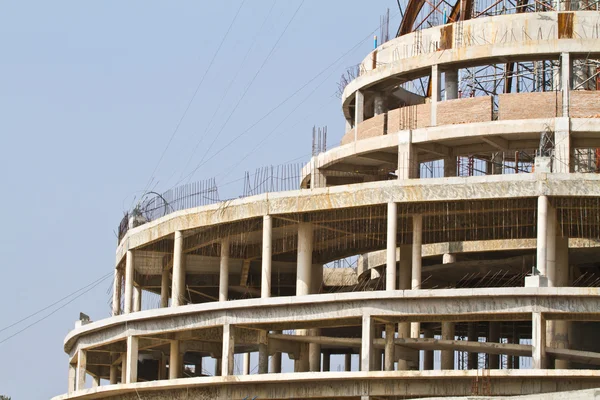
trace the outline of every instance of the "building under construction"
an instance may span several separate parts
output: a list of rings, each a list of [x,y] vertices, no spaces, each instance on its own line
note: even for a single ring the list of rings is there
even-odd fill
[[[240,199],[219,201],[213,180],[146,199],[124,218],[119,230],[111,317],[94,322],[80,321],[65,339],[64,348],[69,357],[68,393],[54,399],[397,399],[479,395],[492,396],[538,395],[542,398],[594,398],[600,379],[600,200],[600,12],[596,1],[492,0],[408,0],[395,39],[384,29],[374,50],[342,77],[339,92],[346,124],[341,144],[327,151],[322,133],[315,135],[312,159],[295,172],[293,167],[264,170]]]

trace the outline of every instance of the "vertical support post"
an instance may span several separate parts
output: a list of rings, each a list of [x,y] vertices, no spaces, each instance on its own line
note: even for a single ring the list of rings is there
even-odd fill
[[[331,354],[328,352],[323,352],[322,356],[323,358],[323,362],[322,371],[325,372],[329,372],[331,369],[330,365],[331,361]]]
[[[554,156],[552,164],[552,172],[557,173],[570,173],[572,169],[571,166],[571,153],[570,118],[566,117],[560,117],[555,119],[554,140]]]
[[[433,350],[425,350],[424,352],[423,369],[426,370],[433,370],[434,366],[434,355]],[[434,337],[434,333],[432,328],[428,327],[429,328],[424,329],[424,337],[426,338],[433,339]]]
[[[137,382],[138,368],[138,337],[132,336],[127,336],[127,355],[126,370],[127,368],[126,377],[126,383],[133,383]]]
[[[546,321],[544,315],[540,312],[532,312],[532,344],[533,348],[532,353],[532,369],[546,369]]]
[[[141,311],[142,297],[142,290],[141,286],[134,285],[133,298],[133,312],[137,312]]]
[[[373,107],[374,115],[379,115],[383,114],[387,111],[385,93],[381,92],[378,92],[374,94],[373,101]]]
[[[126,352],[124,357],[122,357],[121,366],[121,383],[125,383],[127,378],[127,365]]]
[[[374,328],[374,324],[372,319],[370,315],[364,314],[362,320],[362,329],[361,352],[361,371],[371,371],[373,363],[373,348]]]
[[[117,365],[113,364],[110,365],[109,374],[109,382],[111,385],[116,384],[117,384],[118,380],[118,370]],[[111,363],[112,361],[112,356],[111,358]]]
[[[501,327],[500,323],[492,320],[489,324],[489,328],[488,341],[494,343],[498,343],[500,340],[500,333]],[[489,354],[489,369],[500,369],[500,355],[496,354]]]
[[[412,245],[400,245],[399,266],[399,284],[400,289],[405,290],[410,289],[412,284],[411,279],[412,249]],[[409,322],[400,322],[398,325],[398,338],[409,338],[411,333],[411,327]],[[406,356],[402,357],[402,355],[398,358],[397,370],[408,370],[408,360]],[[404,349],[400,354],[406,354],[408,351]]]
[[[221,376],[222,370],[222,357],[216,357],[215,360],[215,366],[214,376]]]
[[[467,337],[469,342],[478,342],[478,338],[477,327],[476,323],[470,321],[467,328],[468,332],[467,333]],[[478,369],[478,352],[468,352],[468,369]]]
[[[122,270],[116,267],[114,273],[113,291],[112,310],[112,316],[121,315],[121,302],[122,280]]]
[[[569,117],[569,107],[571,84],[571,78],[572,64],[569,53],[561,53],[561,84],[563,109],[562,110],[562,117]]]
[[[436,63],[436,65],[432,65],[431,70],[431,126],[437,126],[437,104],[440,98],[440,72],[439,67]]]
[[[385,324],[385,342],[384,365],[384,371],[394,371],[394,352],[395,348],[394,344],[395,334],[395,328],[394,324]]]
[[[547,196],[538,196],[537,223],[537,268],[542,276],[547,276],[547,240],[548,218],[548,200]]]
[[[454,350],[441,350],[441,370],[454,370]],[[454,322],[444,321],[442,324],[442,340],[455,340],[455,326]]]
[[[174,236],[173,274],[172,285],[172,300],[171,302],[173,307],[177,307],[185,304],[185,273],[186,275],[183,248],[183,235],[181,231],[175,231]]]
[[[169,282],[170,274],[169,269],[165,268],[162,272],[161,281],[161,297],[160,302],[161,308],[165,308],[168,307],[169,297]]]
[[[449,155],[444,157],[444,177],[456,177],[457,175],[457,157],[453,155]]]
[[[417,290],[421,288],[422,266],[422,243],[423,219],[421,214],[415,214],[412,219],[413,232],[412,255],[411,290]],[[411,338],[420,338],[420,322],[413,322],[411,325]]]
[[[200,376],[202,375],[203,365],[203,360],[201,356],[198,361],[195,363],[194,368],[195,376]]]
[[[355,94],[355,110],[354,133],[354,140],[357,141],[358,139],[358,134],[359,124],[363,122],[364,118],[364,96],[362,92],[357,90]]]
[[[391,291],[396,290],[396,281],[397,279],[396,272],[397,228],[397,204],[393,202],[388,202],[387,221],[387,236],[386,259],[386,290]]]
[[[224,239],[221,241],[220,260],[220,266],[219,299],[220,302],[227,301],[228,299],[229,275],[229,254],[230,244],[229,239]]]
[[[546,242],[547,249],[546,250],[546,267],[548,282],[548,287],[554,287],[556,280],[556,221],[557,219],[556,210],[548,201],[547,210],[547,219]]]
[[[298,225],[298,238],[297,261],[296,295],[299,296],[311,294],[312,274],[312,264],[313,242],[313,228],[312,223],[302,222]]]
[[[245,352],[244,354],[243,352],[243,375],[249,375],[250,373],[250,354],[249,352]]]
[[[258,373],[261,374],[267,374],[268,372],[269,363],[268,356],[268,345],[265,343],[259,343],[259,348]]]
[[[416,153],[414,150],[412,142],[412,130],[407,130],[398,132],[399,139],[398,150],[398,179],[413,179],[418,177],[419,173],[419,167]]]
[[[180,374],[181,365],[180,354],[180,342],[177,340],[172,340],[170,343],[170,347],[169,370],[169,379],[175,379],[179,378]]]
[[[235,337],[234,332],[235,328],[229,324],[225,324],[223,327],[223,336],[222,359],[222,371],[221,376],[229,376],[233,375],[234,371],[234,355]]]
[[[68,376],[68,389],[67,393],[73,393],[74,390],[76,390],[77,364],[75,364],[69,363]]]
[[[272,246],[272,221],[271,216],[265,215],[263,218],[263,227],[262,250],[261,289],[261,298],[269,298],[271,295],[271,280]]]
[[[445,71],[445,100],[452,100],[458,98],[458,70],[453,69]]]
[[[281,352],[277,352],[271,356],[270,363],[270,371],[273,373],[281,373],[282,358],[282,354]],[[275,334],[281,334],[284,332],[280,331],[274,331]]]
[[[133,309],[133,291],[134,269],[134,255],[132,250],[128,250],[126,254],[125,280],[125,305],[124,303],[125,310],[125,314],[131,313]]]
[[[344,371],[349,372],[352,370],[351,363],[352,354],[345,354],[344,357]]]
[[[87,350],[79,349],[77,357],[77,367],[76,371],[75,390],[77,391],[81,390],[85,388],[85,381],[87,358]]]

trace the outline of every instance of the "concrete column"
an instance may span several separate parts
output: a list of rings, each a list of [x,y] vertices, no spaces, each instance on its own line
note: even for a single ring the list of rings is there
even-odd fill
[[[398,152],[398,179],[413,179],[418,177],[419,173],[419,167],[416,153],[414,150],[412,142],[412,130],[407,130],[398,132],[399,137]]]
[[[570,126],[570,118],[565,117],[555,119],[554,140],[555,147],[554,148],[554,157],[552,161],[552,172],[557,173],[569,173],[572,171],[571,164],[571,149]]]
[[[271,279],[272,245],[272,223],[271,216],[265,215],[263,218],[262,261],[261,284],[261,298],[269,298],[271,295]]]
[[[411,288],[411,277],[412,269],[411,271],[412,257],[412,245],[400,245],[399,270],[399,288],[403,290],[407,290]],[[409,338],[411,333],[411,327],[409,322],[402,322],[398,324],[398,338]],[[398,370],[408,370],[408,358],[400,356],[397,367]],[[407,353],[407,349],[402,352]]]
[[[499,322],[494,321],[489,323],[489,328],[488,341],[494,343],[499,343],[500,339],[500,335],[501,325]],[[500,369],[500,355],[496,354],[489,354],[489,369]]]
[[[344,371],[349,372],[352,370],[351,366],[351,362],[352,354],[345,354],[344,357]]]
[[[320,169],[319,157],[314,155],[311,159],[311,174],[310,187],[311,189],[327,187],[327,179],[324,173]]]
[[[538,196],[537,223],[537,268],[542,276],[547,276],[547,239],[548,217],[548,200],[547,196]]]
[[[546,320],[542,313],[538,312],[534,312],[532,315],[532,344],[533,348],[532,355],[532,369],[546,369]]]
[[[250,354],[249,352],[245,352],[244,354],[243,352],[243,375],[249,375],[250,373]]]
[[[134,255],[132,250],[128,250],[126,254],[125,280],[125,305],[124,303],[125,310],[125,314],[131,313],[133,309],[133,291],[134,269]]]
[[[127,368],[126,377],[126,383],[133,383],[137,382],[138,370],[138,341],[138,337],[128,336],[127,339],[126,370]]]
[[[385,324],[385,342],[384,365],[384,371],[394,371],[394,354],[395,348],[394,344],[395,334],[395,328],[394,324]]]
[[[115,267],[114,274],[113,290],[112,311],[112,316],[121,315],[121,302],[122,280],[123,274],[121,269]]]
[[[258,374],[267,374],[268,372],[269,363],[268,354],[268,347],[266,343],[260,343],[259,346]]]
[[[567,118],[569,115],[569,92],[571,89],[571,75],[572,65],[569,53],[561,53],[561,69],[561,85],[563,105],[562,116]]]
[[[134,285],[133,298],[133,312],[137,312],[141,311],[142,303],[142,288],[139,286]]]
[[[161,282],[161,297],[160,302],[161,308],[165,308],[168,307],[169,297],[170,296],[169,291],[169,285],[170,273],[169,269],[165,269],[162,271]]]
[[[392,202],[388,203],[387,222],[387,236],[386,259],[386,290],[391,291],[396,290],[396,261],[397,239],[397,204]]]
[[[468,330],[467,334],[468,338],[468,341],[473,342],[478,342],[478,338],[477,327],[476,323],[472,322],[468,322]],[[478,352],[468,352],[468,369],[478,369]]]
[[[77,391],[85,389],[85,381],[87,358],[87,350],[79,350],[77,357],[77,367],[76,371],[75,390]]]
[[[159,360],[158,378],[159,380],[163,380],[168,379],[167,368],[167,359],[164,353],[161,352]],[[201,372],[201,367],[200,369],[200,374]]]
[[[418,214],[413,216],[412,221],[413,231],[412,258],[411,289],[416,290],[421,289],[422,265],[422,244],[423,222],[422,215]],[[420,322],[413,322],[411,325],[411,338],[420,338]]]
[[[503,173],[503,154],[500,152],[495,152],[492,156],[490,162],[491,163],[490,168],[488,172],[488,174],[497,175],[499,175]]]
[[[555,286],[556,272],[556,210],[548,201],[547,218],[546,243],[546,275],[548,279],[548,286],[551,287]]]
[[[229,252],[230,244],[229,239],[223,239],[221,242],[220,267],[219,301],[228,301],[229,274]]]
[[[359,124],[363,122],[364,118],[364,96],[362,92],[357,90],[355,94],[355,110],[354,133],[354,140],[357,141],[358,139],[358,134]]]
[[[328,352],[323,352],[323,363],[322,371],[325,372],[330,372],[331,368],[330,364],[331,360],[331,354]]]
[[[121,383],[125,383],[127,378],[127,367],[126,369],[127,364],[126,353],[125,354],[122,358],[121,365]]]
[[[446,70],[445,73],[445,100],[450,100],[458,98],[458,70]]]
[[[180,374],[181,365],[180,352],[180,342],[177,340],[172,340],[170,343],[170,348],[169,371],[169,379],[175,379],[179,378]]]
[[[362,329],[361,352],[361,358],[360,371],[371,371],[373,366],[373,350],[374,328],[374,324],[372,319],[370,315],[363,315],[362,322]]]
[[[560,287],[569,286],[569,256],[568,237],[556,236],[556,257],[555,280],[555,286]],[[570,343],[569,333],[571,321],[554,320],[556,321],[550,321],[552,328],[551,345],[553,348],[564,349],[570,349]],[[570,364],[568,360],[555,360],[554,369],[570,369]]]
[[[215,367],[214,376],[221,376],[222,370],[222,359],[221,357],[217,357],[216,359],[215,357]]]
[[[234,374],[234,350],[235,342],[234,327],[229,324],[225,324],[223,327],[223,336],[222,359],[222,376],[230,376]]]
[[[68,389],[67,393],[71,393],[75,390],[76,382],[77,369],[77,365],[69,363],[68,376]]]
[[[118,366],[114,364],[111,364],[109,368],[109,382],[111,385],[119,383],[118,382]],[[112,357],[111,360],[112,362]]]
[[[457,175],[457,157],[452,155],[449,156],[445,157],[444,158],[444,177],[456,177]]]
[[[297,262],[297,269],[296,292],[297,296],[307,295],[311,293],[312,275],[312,264],[313,242],[313,227],[311,223],[302,222],[298,226],[298,239]]]
[[[200,376],[202,375],[203,365],[202,358],[200,358],[194,365],[194,371],[196,376]]]
[[[173,307],[185,305],[185,276],[186,274],[183,250],[183,235],[181,231],[175,231],[174,238],[173,272],[172,287],[172,298],[171,302]]]
[[[383,93],[377,92],[379,93],[375,93],[373,99],[374,115],[378,115],[383,114],[387,111],[385,93]]]
[[[454,370],[454,350],[441,350],[441,370]],[[455,340],[455,326],[454,322],[442,322],[442,340]]]
[[[425,350],[424,353],[423,366],[423,370],[433,370],[434,368],[434,352],[431,350]],[[425,328],[427,329],[424,329],[424,338],[434,339],[434,334],[433,329],[429,328]]]
[[[308,349],[309,357],[309,372],[321,372],[321,345],[314,343],[309,343]],[[309,332],[310,336],[318,336],[320,331],[319,329],[310,329]]]
[[[437,126],[437,104],[440,100],[440,71],[438,65],[432,65],[431,70],[431,126]]]

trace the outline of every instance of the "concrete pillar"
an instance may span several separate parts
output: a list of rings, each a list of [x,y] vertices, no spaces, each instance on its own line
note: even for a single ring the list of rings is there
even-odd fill
[[[85,389],[85,381],[87,358],[87,351],[82,349],[78,351],[77,358],[77,367],[76,371],[75,390],[77,391]]]
[[[572,171],[571,164],[571,149],[570,126],[570,118],[565,117],[555,119],[554,138],[554,157],[552,161],[552,172],[557,173],[569,173]]]
[[[311,159],[311,174],[310,187],[311,189],[327,187],[327,180],[325,175],[320,169],[319,157],[314,155]]]
[[[488,342],[499,343],[500,339],[500,335],[501,325],[499,322],[494,321],[489,323],[489,327]],[[489,369],[500,369],[500,355],[496,354],[489,354]]]
[[[139,341],[138,337],[132,336],[128,336],[127,339],[126,370],[127,368],[126,377],[126,383],[133,383],[137,382],[138,368],[138,347]]]
[[[321,345],[314,343],[309,343],[308,349],[309,357],[309,372],[321,372]],[[318,336],[320,329],[310,329],[309,332],[310,336]]]
[[[550,287],[555,286],[556,268],[556,210],[548,201],[547,212],[547,219],[546,242],[546,275],[548,279],[548,286]]]
[[[445,73],[445,100],[450,100],[458,98],[458,70],[446,70]]]
[[[222,370],[222,358],[220,357],[216,357],[215,360],[215,365],[214,376],[221,376]]]
[[[127,370],[126,365],[127,367],[127,363],[126,352],[125,354],[122,358],[121,365],[121,383],[125,383],[127,378]]]
[[[262,260],[261,279],[261,298],[269,298],[271,295],[271,279],[272,245],[272,221],[271,216],[265,215],[263,218]]]
[[[444,177],[456,177],[457,175],[457,157],[452,155],[451,155],[444,157]]]
[[[394,324],[385,324],[385,342],[384,365],[384,371],[394,371],[394,354],[395,348],[394,344],[395,334],[395,328]]]
[[[125,310],[125,314],[131,313],[133,309],[133,291],[134,269],[134,255],[132,250],[128,250],[126,254],[125,280],[125,300],[124,304]]]
[[[220,266],[219,299],[220,302],[228,300],[229,274],[229,250],[230,246],[229,239],[224,239],[221,241],[220,262]]]
[[[503,154],[500,152],[496,152],[491,156],[490,165],[491,163],[489,171],[488,169],[488,174],[497,175],[499,175],[503,173]]]
[[[563,105],[562,116],[567,118],[569,115],[569,93],[571,89],[571,75],[572,65],[569,53],[561,53],[561,66],[560,70],[561,76],[561,85]]]
[[[431,70],[431,126],[437,126],[437,104],[440,100],[440,71],[438,65],[432,65]]]
[[[556,264],[555,271],[554,286],[560,287],[569,286],[569,256],[568,237],[556,236]],[[554,320],[556,321],[550,321],[552,328],[551,347],[561,349],[570,349],[570,343],[569,333],[571,321]],[[570,369],[570,364],[568,360],[555,360],[554,369]]]
[[[171,303],[173,307],[185,305],[185,277],[186,273],[184,256],[183,251],[183,235],[181,231],[175,231],[174,236],[173,274],[172,285],[172,298]]]
[[[400,245],[399,272],[399,289],[406,290],[411,288],[411,275],[412,271],[411,267],[412,261],[412,245]],[[398,324],[398,338],[410,338],[411,330],[410,322],[402,322]],[[398,359],[397,370],[408,370],[408,361],[406,357],[401,357]],[[406,349],[403,353],[407,353]]]
[[[421,289],[422,265],[422,245],[423,223],[422,215],[418,214],[413,215],[412,222],[413,232],[412,255],[411,260],[412,264],[411,273],[411,289],[416,290]],[[411,325],[411,338],[420,338],[420,322],[413,322]]]
[[[454,350],[441,350],[441,370],[454,370]],[[455,340],[455,322],[446,321],[442,323],[442,334],[441,336],[442,340]]]
[[[532,315],[532,344],[533,348],[532,353],[532,369],[546,369],[546,322],[545,318],[541,312],[534,312]]]
[[[397,204],[392,202],[388,203],[387,222],[387,236],[386,259],[386,290],[391,291],[396,290],[396,265],[397,237]]]
[[[142,307],[142,289],[140,286],[134,285],[133,296],[133,312],[137,312],[141,311]]]
[[[281,373],[282,363],[282,354],[281,352],[277,352],[271,356],[270,363],[270,371],[273,373]],[[280,333],[281,335],[282,331],[275,331],[275,333]]]
[[[359,124],[363,122],[364,118],[364,96],[362,92],[357,90],[355,94],[355,110],[354,133],[354,140],[357,141],[358,139],[358,134]]]
[[[537,268],[540,274],[547,277],[547,239],[548,217],[548,200],[547,196],[538,196],[537,223],[537,251],[536,255],[537,261]]]
[[[313,227],[311,223],[303,222],[298,225],[298,239],[297,262],[296,296],[301,296],[310,294],[312,281],[312,263],[313,241]]]
[[[203,364],[202,356],[194,365],[194,371],[196,376],[202,376]]]
[[[68,376],[68,389],[67,393],[72,393],[75,389],[76,384],[77,368],[77,364],[73,364],[69,363]]]
[[[119,383],[118,382],[118,366],[114,364],[111,364],[109,368],[109,382],[111,385]]]
[[[412,142],[412,130],[407,130],[398,132],[399,139],[398,150],[398,179],[413,179],[418,177],[419,173],[419,167],[416,153],[414,150]]]
[[[433,350],[425,350],[424,352],[423,365],[423,370],[433,370],[434,368],[434,354]],[[434,333],[432,328],[428,328],[424,329],[424,338],[434,339]]]
[[[115,267],[114,276],[113,289],[112,312],[112,316],[121,315],[121,302],[122,280],[123,274],[121,269]]]
[[[344,355],[344,371],[349,372],[352,370],[351,366],[351,362],[352,354],[350,353]]]
[[[234,350],[235,342],[234,327],[229,324],[225,324],[223,327],[223,335],[222,358],[222,367],[221,365],[222,376],[230,376],[234,374]]]
[[[266,343],[259,343],[259,352],[258,369],[258,373],[261,374],[267,374],[268,372],[269,362],[268,347]]]
[[[250,354],[249,352],[245,352],[244,354],[243,352],[243,375],[249,375],[250,373]]]
[[[374,328],[374,324],[372,319],[370,315],[364,314],[362,320],[362,329],[361,352],[361,358],[360,371],[371,371],[373,366],[373,350]]]
[[[170,343],[170,348],[169,371],[169,379],[176,379],[180,377],[181,362],[180,355],[180,342],[177,340],[172,340]]]
[[[325,372],[330,372],[331,368],[330,364],[331,360],[331,354],[328,352],[323,352],[323,364],[322,371]]]
[[[165,268],[162,272],[161,281],[161,295],[160,304],[161,308],[165,308],[168,307],[169,297],[170,297],[169,290],[170,270]]]
[[[167,359],[164,353],[161,352],[159,360],[158,378],[159,380],[163,380],[168,379],[167,368]],[[200,374],[201,372],[201,367],[200,369]]]
[[[467,333],[468,341],[473,342],[478,342],[477,324],[474,322],[469,322],[467,328],[468,332]],[[468,369],[478,369],[478,352],[468,352]]]
[[[376,94],[375,92],[373,99],[374,115],[378,115],[383,114],[387,112],[386,101],[385,93],[377,92]]]

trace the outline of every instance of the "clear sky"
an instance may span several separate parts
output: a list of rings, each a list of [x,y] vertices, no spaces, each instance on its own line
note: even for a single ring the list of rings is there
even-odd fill
[[[396,0],[363,1],[353,0],[321,1],[245,0],[229,33],[190,106],[190,101],[242,1],[0,1],[0,209],[2,213],[0,235],[0,330],[0,393],[16,399],[45,399],[67,391],[67,357],[63,350],[63,339],[82,311],[96,320],[110,316],[110,278],[37,324],[7,340],[9,336],[55,310],[54,306],[10,329],[6,327],[114,270],[115,230],[122,215],[151,178],[153,190],[164,191],[196,170],[190,181],[216,177],[221,198],[242,195],[244,171],[252,172],[258,167],[308,159],[311,153],[311,126],[328,126],[328,147],[338,145],[345,129],[339,100],[335,95],[338,80],[347,67],[357,64],[372,48],[372,34],[388,6],[391,13],[390,31],[394,34],[399,22]],[[311,80],[308,85],[221,152],[217,152]],[[169,145],[169,140],[189,104],[189,109]],[[216,108],[226,92],[221,108]]]

